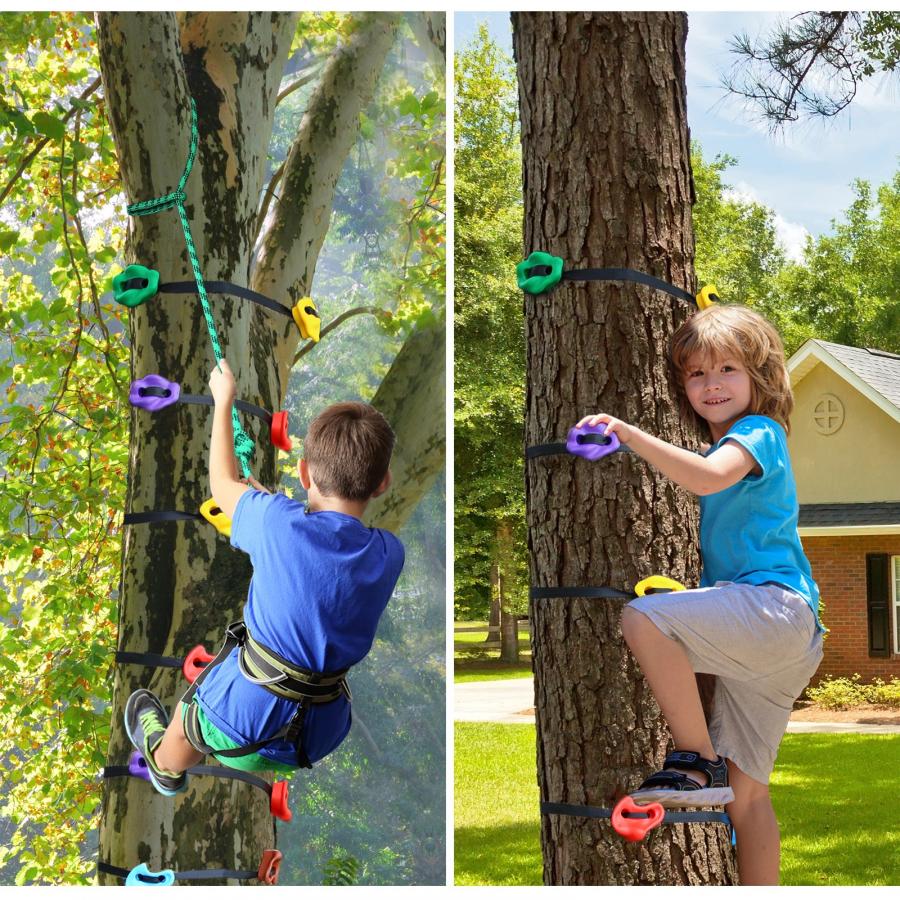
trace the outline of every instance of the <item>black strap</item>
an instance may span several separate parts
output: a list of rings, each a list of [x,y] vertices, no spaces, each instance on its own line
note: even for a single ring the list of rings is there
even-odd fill
[[[233,402],[235,407],[243,412],[258,417],[270,425],[272,418],[272,414],[261,407],[240,399],[235,399]],[[196,405],[215,406],[215,401],[213,397],[206,395],[180,394],[176,402]],[[167,397],[171,393],[167,389],[159,387],[146,387],[141,389],[141,396],[152,396]]]
[[[621,281],[641,284],[668,294],[696,305],[696,298],[687,291],[651,275],[626,268],[591,268],[564,271],[560,280],[577,281]]]
[[[542,814],[566,815],[585,818],[604,819],[611,818],[612,810],[600,807],[546,802],[540,802],[540,810]],[[689,811],[679,811],[665,810],[663,824],[698,823],[719,823],[731,826],[731,821],[727,813],[703,810]],[[646,818],[647,815],[625,814],[625,818]]]
[[[231,295],[249,300],[275,312],[292,317],[292,313],[290,308],[274,300],[245,287],[228,282],[216,281],[204,281],[204,285],[207,292]],[[199,294],[196,281],[160,283],[157,290],[161,293],[178,294]]]
[[[267,795],[271,795],[272,786],[263,779],[251,773],[222,766],[197,765],[187,769],[186,774],[218,777],[241,781],[263,790]],[[101,773],[101,778],[132,777],[139,778],[140,776],[133,774],[127,765],[113,765],[104,767]]]
[[[151,667],[159,667],[182,668],[184,664],[184,658],[178,658],[149,653],[142,653],[117,650],[115,654],[115,661],[121,663],[141,665]]]
[[[241,870],[208,869],[204,870],[197,870],[173,871],[176,880],[225,878],[240,880],[256,880],[258,876],[258,870]],[[98,871],[118,877],[124,880],[129,876],[131,870],[109,864],[103,861],[98,861],[97,867]]]
[[[530,459],[545,456],[562,454],[575,456],[579,455],[570,453],[565,442],[558,442],[528,446],[526,449],[526,459]],[[605,440],[603,435],[597,434],[588,434],[583,436],[583,439],[581,443],[606,445],[609,439]],[[621,444],[615,453],[620,451],[634,453],[626,444]]]
[[[634,600],[637,596],[634,592],[625,592],[605,586],[596,586],[536,587],[532,586],[529,591],[529,600],[556,598],[620,599]]]
[[[125,513],[123,523],[125,525],[133,525],[151,523],[174,521],[203,520],[203,517],[198,513],[191,513],[179,511],[147,511],[145,512],[137,512]]]

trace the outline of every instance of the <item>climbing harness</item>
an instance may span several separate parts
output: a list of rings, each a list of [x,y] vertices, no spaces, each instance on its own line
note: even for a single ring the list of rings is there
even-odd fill
[[[130,385],[129,400],[132,406],[154,413],[176,404],[187,404],[209,406],[215,406],[214,398],[207,395],[197,395],[182,393],[180,385],[152,372]],[[273,445],[287,453],[293,448],[287,433],[288,424],[287,411],[271,413],[261,407],[237,398],[234,403],[238,410],[261,419],[270,427],[270,438]]]
[[[272,849],[263,850],[263,854],[258,870],[235,870],[217,869],[174,871],[170,869],[164,869],[158,872],[151,872],[145,863],[140,863],[131,870],[100,861],[97,867],[98,871],[115,876],[123,880],[126,886],[170,886],[177,880],[197,880],[222,878],[240,880],[256,880],[267,885],[277,885],[279,870],[283,855],[280,851]]]
[[[534,295],[544,293],[562,280],[571,281],[617,281],[637,283],[668,294],[678,299],[697,305],[701,310],[719,301],[714,285],[707,285],[695,296],[687,291],[654,276],[626,268],[591,268],[563,271],[563,259],[542,251],[533,251],[528,258],[516,266],[517,281],[519,289]]]
[[[120,304],[130,308],[135,308],[158,294],[200,294],[198,283],[188,281],[162,283],[158,271],[133,263],[113,278],[114,299]],[[293,319],[304,339],[318,342],[320,338],[320,318],[311,297],[303,297],[291,308],[248,288],[228,282],[218,281],[203,282],[206,292],[234,296],[251,301],[269,310]]]
[[[347,668],[333,672],[318,673],[290,662],[252,637],[244,622],[238,621],[228,626],[223,644],[216,656],[198,675],[181,699],[187,710],[184,722],[185,734],[191,744],[201,752],[212,753],[219,757],[233,758],[249,755],[276,741],[284,741],[294,746],[299,768],[310,768],[311,764],[302,746],[303,725],[307,708],[311,704],[329,703],[344,695],[350,701],[352,696],[346,678]],[[227,750],[215,749],[205,743],[198,719],[198,706],[190,701],[209,672],[228,657],[238,647],[238,668],[246,679],[280,698],[290,700],[298,705],[290,721],[275,734],[260,741]]]
[[[187,775],[216,777],[240,781],[252,785],[265,793],[269,799],[270,811],[273,816],[283,821],[290,821],[293,817],[288,805],[288,782],[283,780],[270,784],[263,779],[250,773],[222,766],[197,765],[186,770]],[[132,777],[151,782],[146,760],[138,750],[132,750],[127,766],[105,766],[100,773],[100,778]]]

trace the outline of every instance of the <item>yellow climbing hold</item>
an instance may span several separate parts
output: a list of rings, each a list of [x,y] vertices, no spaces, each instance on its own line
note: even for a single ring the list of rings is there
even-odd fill
[[[230,538],[232,522],[230,518],[223,513],[213,499],[209,499],[202,504],[200,508],[201,515],[214,526],[223,535]]]
[[[292,309],[292,315],[300,331],[303,338],[318,342],[320,337],[320,318],[313,302],[308,296],[300,299]]]
[[[655,575],[644,579],[635,586],[634,590],[637,596],[644,596],[649,592],[655,592],[682,591],[686,590],[685,586],[679,582],[673,579],[663,576]]]
[[[715,286],[711,284],[704,286],[696,297],[697,306],[702,310],[708,308],[720,300]]]

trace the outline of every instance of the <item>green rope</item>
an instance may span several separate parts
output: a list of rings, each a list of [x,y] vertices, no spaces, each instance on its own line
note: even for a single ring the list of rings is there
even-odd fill
[[[176,190],[162,197],[136,203],[128,206],[127,211],[130,215],[139,216],[154,214],[173,208],[177,209],[180,218],[204,316],[218,369],[223,356],[208,300],[185,206],[186,195],[184,189],[195,159],[199,140],[195,102],[191,99],[191,143],[186,165]],[[236,406],[231,407],[235,455],[240,462],[244,477],[249,477],[251,473],[249,464],[254,452],[254,442],[243,429],[238,416]]]

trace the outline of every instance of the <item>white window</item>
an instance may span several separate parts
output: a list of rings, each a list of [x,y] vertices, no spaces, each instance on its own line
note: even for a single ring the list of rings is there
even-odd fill
[[[892,583],[892,596],[893,618],[894,627],[893,630],[893,652],[900,655],[900,556],[892,556],[892,570],[893,574]]]

